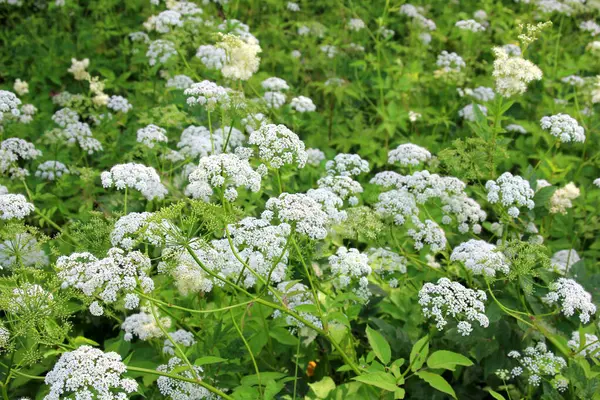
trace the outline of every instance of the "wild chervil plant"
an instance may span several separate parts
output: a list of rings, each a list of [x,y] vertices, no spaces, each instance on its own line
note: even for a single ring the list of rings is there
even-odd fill
[[[599,242],[600,160],[597,155],[600,91],[599,7],[593,0],[361,1],[202,0],[57,1],[0,0],[0,391],[4,400],[215,399],[600,399],[600,344],[596,302],[600,297]]]

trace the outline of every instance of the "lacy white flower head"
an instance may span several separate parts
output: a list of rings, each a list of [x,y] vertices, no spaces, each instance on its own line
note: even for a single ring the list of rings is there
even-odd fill
[[[135,32],[133,32],[129,34],[129,39],[133,42],[138,42],[149,43],[150,39],[147,33],[139,31]]]
[[[454,52],[450,53],[445,50],[438,55],[436,63],[438,67],[445,72],[460,72],[463,68],[467,66],[463,59],[459,55]]]
[[[158,14],[159,15],[149,17],[147,21],[143,24],[145,29],[149,31],[156,31],[160,33],[166,33],[170,32],[174,28],[183,26],[183,22],[181,19],[182,16],[179,12],[171,10],[165,10]]]
[[[258,129],[269,122],[268,118],[262,113],[249,113],[246,117],[242,118],[241,123],[244,127],[247,133],[251,133]]]
[[[596,307],[592,301],[592,296],[579,284],[574,279],[560,278],[550,285],[550,292],[541,300],[548,304],[560,303],[562,312],[565,316],[570,317],[574,315],[577,310],[579,313],[579,318],[583,324],[588,323],[590,319],[596,312]]]
[[[580,87],[585,85],[585,80],[581,76],[575,75],[570,75],[565,77],[561,78],[561,82],[565,83],[572,86],[576,86]]]
[[[392,190],[384,192],[379,195],[378,201],[374,206],[376,212],[383,218],[392,218],[394,223],[397,225],[402,225],[406,222],[407,218],[418,214],[419,210],[416,203],[415,196],[406,189],[401,189],[399,190]]]
[[[215,153],[219,153],[222,147],[222,143],[220,143],[220,136],[214,135],[211,143],[211,135],[209,130],[202,126],[197,126],[191,125],[182,132],[179,143],[177,145],[182,155],[195,159],[205,157],[212,153],[213,147]]]
[[[59,125],[60,127],[65,128],[70,124],[76,123],[80,121],[80,118],[77,112],[69,108],[62,108],[53,114],[52,119],[55,123]]]
[[[0,270],[7,269],[17,266],[34,267],[42,267],[48,265],[49,261],[48,257],[34,236],[28,233],[17,233],[15,236],[0,243]]]
[[[402,166],[416,166],[422,163],[424,163],[431,159],[432,155],[428,150],[420,146],[409,143],[399,145],[396,149],[391,150],[388,154],[388,163],[391,164],[398,163]]]
[[[364,191],[360,183],[356,181],[349,176],[331,175],[326,175],[318,180],[317,183],[318,187],[329,190],[345,201],[347,200],[350,205],[353,206],[357,205],[359,201],[357,196]]]
[[[481,223],[485,221],[487,217],[487,213],[481,209],[481,206],[473,199],[464,194],[460,194],[442,195],[440,198],[442,202],[442,210],[445,214],[442,219],[442,224],[449,224],[452,220],[452,215],[456,218],[459,232],[464,233],[468,232],[470,227],[474,234],[479,234],[481,231]]]
[[[21,108],[21,114],[18,120],[19,122],[24,124],[28,124],[33,121],[33,117],[37,111],[38,111],[36,107],[31,104],[24,104]]]
[[[172,341],[169,339],[165,339],[163,347],[163,353],[167,354],[172,356],[175,355],[175,347],[173,343],[174,341],[178,346],[189,347],[195,345],[196,341],[192,333],[182,329],[180,329],[170,334]]]
[[[212,112],[218,107],[227,108],[230,102],[230,96],[229,98],[230,89],[225,88],[216,84],[216,83],[206,80],[201,82],[192,84],[189,88],[184,91],[184,94],[188,96],[187,102],[190,106],[199,105],[205,107],[207,111]]]
[[[126,113],[132,109],[133,107],[125,97],[114,95],[108,100],[107,107],[115,112],[119,112]]]
[[[354,282],[358,284],[358,287],[354,287],[352,290],[357,296],[363,300],[368,300],[371,295],[368,285],[367,276],[371,274],[372,269],[369,263],[369,259],[367,255],[360,252],[354,248],[347,248],[343,246],[338,248],[336,254],[329,257],[329,261],[330,271],[335,280],[334,285],[339,289],[344,289],[349,286]]]
[[[290,103],[290,107],[297,112],[302,113],[312,112],[316,111],[316,107],[311,98],[303,96],[299,96],[293,98]]]
[[[522,126],[517,124],[510,124],[505,127],[505,130],[509,132],[513,132],[517,133],[524,134],[528,133],[526,129]]]
[[[575,119],[566,114],[558,114],[549,117],[547,116],[543,117],[540,121],[541,128],[548,131],[553,136],[557,137],[562,142],[585,142],[585,132],[583,127],[581,127]]]
[[[261,175],[252,168],[247,160],[241,158],[234,154],[225,153],[227,154],[210,155],[201,159],[198,166],[189,176],[190,184],[185,188],[186,195],[206,202],[210,202],[216,188],[220,188],[225,199],[231,202],[235,201],[238,196],[238,188],[245,188],[253,192],[259,192],[261,185]]]
[[[17,288],[13,289],[8,311],[18,314],[24,314],[31,313],[39,315],[42,314],[48,315],[53,305],[54,297],[51,293],[47,291],[41,286],[37,284],[26,283]]]
[[[366,26],[365,22],[362,19],[358,18],[353,18],[349,20],[347,24],[348,28],[352,31],[359,31],[365,28]]]
[[[286,7],[289,11],[296,12],[300,11],[300,7],[297,3],[293,2],[287,2]]]
[[[489,327],[489,320],[485,314],[485,302],[487,299],[485,292],[478,290],[476,291],[465,287],[458,282],[453,282],[446,278],[440,278],[436,284],[428,282],[424,284],[422,288],[419,292],[419,303],[426,318],[435,318],[437,330],[443,330],[451,317],[458,321],[457,327],[459,332],[464,336],[468,336],[472,331],[472,322],[477,321],[481,327]]]
[[[201,385],[164,376],[160,376],[157,381],[157,385],[160,392],[166,398],[177,400],[197,400],[195,399],[217,400],[221,398],[212,393]],[[186,363],[177,357],[172,357],[166,365],[160,365],[156,370],[160,372],[175,374],[186,378],[190,380],[195,380],[197,375],[201,379],[203,369],[198,366],[193,366],[195,374],[189,370]]]
[[[22,96],[28,93],[29,93],[29,86],[27,82],[20,79],[16,79],[13,86],[14,91],[20,96]]]
[[[45,377],[45,383],[50,386],[50,390],[43,400],[57,400],[72,396],[78,399],[86,399],[99,398],[107,400],[127,400],[138,388],[137,382],[133,379],[121,377],[127,372],[127,367],[122,361],[121,356],[115,352],[105,353],[86,344],[74,350],[62,354],[53,368]]]
[[[495,181],[490,180],[486,182],[487,197],[488,201],[493,204],[500,202],[504,207],[508,207],[508,214],[515,219],[520,214],[519,207],[526,207],[531,210],[535,205],[533,201],[534,193],[530,186],[529,182],[519,176],[514,176],[509,172],[505,172]]]
[[[68,71],[69,73],[73,74],[75,80],[86,80],[90,79],[90,74],[86,71],[89,66],[89,59],[84,59],[80,61],[74,58],[71,59],[72,64]]]
[[[347,219],[347,212],[343,210],[344,202],[340,197],[329,189],[321,188],[309,189],[306,194],[318,202],[326,213],[332,224],[339,224]]]
[[[286,100],[286,96],[284,93],[273,91],[264,92],[263,99],[267,107],[273,109],[279,109],[285,104]]]
[[[282,222],[287,223],[294,227],[296,232],[307,236],[312,239],[324,239],[327,235],[327,231],[326,227],[329,223],[327,215],[319,203],[307,194],[297,193],[293,194],[287,193],[283,193],[277,198],[270,198],[266,203],[265,210],[260,217],[270,222],[275,218]]]
[[[150,66],[156,65],[157,63],[164,64],[172,57],[177,54],[177,51],[174,43],[170,41],[166,40],[159,39],[151,42],[146,53],[146,57],[148,57]]]
[[[422,114],[418,113],[414,111],[410,110],[408,114],[410,123],[411,122],[414,123],[420,119],[422,118]]]
[[[134,337],[138,337],[140,340],[145,341],[156,338],[160,338],[164,336],[162,328],[166,330],[170,328],[172,323],[169,317],[160,317],[156,309],[153,311],[148,307],[142,307],[141,312],[128,316],[121,325],[121,329],[125,331],[124,340],[127,341],[131,341]],[[154,314],[158,317],[158,321],[155,319]]]
[[[24,195],[18,194],[7,194],[0,194],[0,220],[19,219],[23,219],[35,210],[34,204],[29,203]]]
[[[0,350],[5,349],[9,346],[10,338],[11,334],[9,330],[2,325],[0,323]]]
[[[45,180],[53,181],[59,178],[65,174],[69,174],[68,168],[62,163],[58,161],[54,161],[46,161],[39,165],[35,173],[35,176]]]
[[[572,266],[581,260],[581,259],[577,252],[573,249],[561,250],[554,253],[550,261],[551,265],[554,270],[562,275],[566,275],[569,271]]]
[[[485,31],[486,28],[480,23],[472,19],[467,19],[469,20],[461,20],[457,22],[456,22],[455,26],[460,30],[464,30],[474,32],[476,33]]]
[[[107,304],[112,304],[123,298],[125,309],[136,309],[139,304],[139,296],[133,292],[139,287],[144,293],[148,293],[154,289],[154,283],[147,273],[151,266],[149,258],[138,251],[128,252],[118,248],[111,248],[105,258],[99,259],[89,253],[74,253],[69,256],[60,256],[56,263],[57,274],[62,283],[63,288],[72,287],[82,291],[84,295],[98,299]]]
[[[353,53],[362,53],[365,51],[365,47],[356,43],[351,43],[346,46],[347,51]]]
[[[225,78],[236,80],[248,80],[258,70],[260,62],[258,54],[262,51],[255,37],[249,36],[245,40],[237,36],[230,34],[222,35],[217,47],[225,50],[226,58],[223,66],[221,72]]]
[[[265,90],[269,91],[273,91],[277,92],[281,91],[285,91],[289,89],[289,85],[286,82],[286,81],[280,78],[276,77],[271,77],[262,81],[261,85]]]
[[[103,150],[102,145],[97,139],[93,138],[91,130],[88,124],[83,122],[74,122],[69,124],[61,131],[60,136],[66,141],[68,145],[78,144],[81,149],[87,153],[90,154]]]
[[[528,376],[528,383],[533,386],[539,386],[544,375],[553,380],[553,385],[557,390],[562,391],[567,388],[563,386],[561,375],[559,376],[561,370],[567,366],[566,361],[561,357],[556,356],[554,353],[548,350],[544,342],[538,342],[535,347],[531,346],[526,348],[522,354],[514,350],[508,353],[508,357],[515,359],[521,365],[518,367],[514,367],[510,373],[512,377],[520,376],[525,372]]]
[[[211,45],[203,45],[198,48],[196,55],[201,61],[208,69],[218,70],[222,69],[225,63],[226,59],[226,53],[225,49],[221,48]]]
[[[579,28],[583,31],[588,32],[592,35],[590,36],[596,36],[600,34],[600,25],[593,20],[586,20],[588,21],[583,21],[579,24]]]
[[[337,55],[338,51],[337,47],[334,45],[322,45],[321,47],[320,45],[320,50],[329,58],[333,58]]]
[[[147,221],[154,214],[147,212],[138,213],[133,212],[119,218],[115,223],[115,225],[110,235],[111,244],[116,247],[120,247],[126,250],[130,250],[141,242],[146,241],[154,245],[173,245],[176,241],[174,235],[178,233],[178,229],[170,224],[166,220],[161,224]]]
[[[431,252],[436,253],[445,249],[447,243],[444,230],[435,222],[427,219],[424,223],[420,221],[418,217],[413,215],[412,218],[412,222],[414,227],[408,230],[407,233],[415,242],[413,247],[417,250],[421,250],[425,245],[429,245]]]
[[[567,210],[573,207],[572,200],[578,198],[580,194],[580,190],[571,182],[563,187],[556,190],[553,194],[550,199],[550,213],[554,214],[559,213],[563,215],[567,213]]]
[[[370,171],[369,163],[356,154],[348,154],[340,153],[335,156],[333,160],[327,161],[326,166],[327,173],[331,175],[352,176],[357,176]]]
[[[193,85],[194,81],[189,77],[186,75],[180,74],[168,79],[166,85],[167,88],[172,88],[180,90],[185,90],[189,88]]]
[[[319,318],[312,314],[304,311],[299,312],[295,310],[298,307],[304,305],[310,305],[314,304],[314,298],[309,288],[304,284],[293,281],[286,281],[278,284],[277,287],[279,294],[287,308],[298,313],[303,319],[308,321],[317,327],[322,328],[322,323]],[[304,328],[304,323],[289,315],[283,313],[279,310],[275,310],[273,314],[273,318],[285,318],[287,325],[298,328]]]
[[[319,149],[313,148],[308,148],[307,150],[306,148],[307,158],[307,164],[310,165],[314,166],[318,166],[320,165],[322,161],[324,161],[326,157],[324,152]]]
[[[278,169],[287,164],[297,164],[298,168],[303,168],[306,163],[308,157],[306,152],[304,143],[300,140],[298,136],[284,125],[266,124],[250,134],[248,143],[257,146],[260,159],[266,162],[270,167]]]
[[[131,163],[126,164],[119,164],[112,167],[110,171],[104,171],[101,175],[102,184],[104,188],[109,188],[114,186],[117,190],[122,190],[126,188],[134,189],[138,191],[149,201],[156,199],[163,199],[167,193],[167,189],[162,184],[158,175],[155,169],[151,167],[147,167],[141,164]]]
[[[493,50],[495,57],[493,75],[496,81],[496,91],[505,97],[522,94],[526,92],[528,84],[533,81],[542,79],[542,71],[534,64],[518,55],[510,55],[504,47],[495,47]]]
[[[577,331],[573,331],[571,339],[567,343],[568,347],[572,350],[578,355],[585,357],[597,357],[600,353],[600,339],[595,335],[586,333],[584,334]],[[583,342],[582,343],[581,338],[584,338]]]
[[[412,175],[401,175],[397,173],[389,171],[380,172],[371,179],[371,183],[388,188],[406,189],[414,195],[418,204],[423,204],[434,198],[439,198],[443,201],[448,198],[459,195],[464,195],[464,191],[466,186],[463,182],[454,177],[443,177],[436,174],[431,174],[428,170],[414,172]]]
[[[474,89],[466,88],[462,89],[462,88],[456,89],[461,97],[468,96],[480,102],[488,102],[492,101],[495,97],[495,93],[493,89],[488,87],[480,86]]]
[[[187,250],[180,246],[163,248],[162,255],[162,260],[158,266],[159,272],[163,273],[170,274],[174,281],[175,286],[181,295],[186,296],[190,294],[207,293],[211,291],[213,287],[213,278],[202,269],[191,254]],[[206,261],[205,252],[199,241],[191,241],[190,246],[195,256]]]
[[[0,174],[8,173],[12,178],[20,178],[29,175],[29,171],[18,167],[17,162],[21,160],[25,161],[35,159],[41,156],[42,152],[36,149],[34,145],[31,143],[19,138],[8,138],[0,143]]]
[[[458,111],[459,116],[468,121],[472,122],[476,120],[476,116],[473,104],[470,104]],[[478,104],[477,106],[483,115],[486,116],[488,112],[487,107]]]
[[[451,261],[457,261],[463,263],[466,268],[471,271],[474,275],[478,275],[482,274],[486,276],[495,277],[497,272],[501,272],[505,274],[509,273],[510,267],[509,263],[504,254],[497,249],[495,245],[486,242],[482,240],[473,239],[462,243],[458,246],[454,248],[450,257]]]
[[[302,54],[299,50],[293,50],[290,54],[293,58],[297,59],[301,58]]]
[[[165,129],[152,124],[138,130],[137,133],[137,142],[140,143],[149,148],[153,148],[157,143],[167,143],[168,139]]]
[[[387,278],[397,273],[405,274],[407,271],[407,259],[390,250],[387,248],[370,248],[367,252],[370,266],[372,267],[374,273],[383,278]],[[392,281],[390,280],[390,285]]]

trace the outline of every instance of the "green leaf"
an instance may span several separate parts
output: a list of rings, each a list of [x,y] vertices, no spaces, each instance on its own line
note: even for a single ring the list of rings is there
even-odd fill
[[[394,392],[399,388],[396,384],[396,380],[394,376],[390,374],[383,372],[374,372],[354,377],[353,380],[360,382],[383,389],[387,391]]]
[[[283,382],[276,382],[275,380],[271,380],[269,381],[268,381],[265,387],[264,396],[264,400],[270,400],[274,399],[277,394],[286,386]]]
[[[326,399],[330,392],[336,388],[335,383],[332,378],[328,377],[324,377],[321,381],[313,383],[309,383],[309,385],[315,394],[319,399]]]
[[[494,399],[499,400],[506,400],[504,396],[497,392],[493,390],[488,388],[489,389],[486,389]]]
[[[466,357],[460,354],[445,350],[440,350],[433,353],[427,360],[427,366],[431,369],[436,369],[441,368],[450,370],[454,371],[456,366],[456,365],[469,366],[473,365],[472,361]]]
[[[270,380],[277,380],[285,377],[287,375],[279,372],[260,372],[260,379],[262,384],[263,384]],[[249,386],[258,385],[259,381],[258,376],[255,374],[244,376],[241,380],[241,385],[245,386]]]
[[[294,336],[290,334],[288,330],[282,327],[276,327],[269,330],[269,335],[280,343],[285,345],[296,346],[299,340]]]
[[[548,207],[550,199],[554,193],[558,188],[555,186],[549,186],[539,189],[535,194],[533,200],[535,204],[535,208]]]
[[[385,338],[378,331],[374,330],[367,326],[366,331],[368,341],[375,354],[379,360],[386,364],[390,363],[391,357],[391,350],[389,345]]]
[[[211,364],[225,362],[229,360],[223,358],[212,356],[205,356],[199,358],[194,361],[194,365],[198,366]]]
[[[439,375],[430,372],[424,371],[420,371],[416,373],[417,376],[426,382],[432,387],[437,390],[450,395],[456,400],[456,395],[453,389],[450,385],[444,378]]]
[[[414,372],[421,368],[427,358],[429,353],[429,349],[428,336],[426,335],[415,343],[412,348],[409,361],[410,361],[411,369]]]
[[[86,338],[82,336],[78,336],[71,340],[71,343],[77,347],[82,345],[99,346],[101,346],[96,342],[90,339]]]

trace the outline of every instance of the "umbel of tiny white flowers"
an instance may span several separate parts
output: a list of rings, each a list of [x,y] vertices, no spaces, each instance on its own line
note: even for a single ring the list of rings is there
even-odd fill
[[[101,175],[102,186],[106,188],[115,187],[118,191],[127,188],[138,190],[146,199],[150,201],[154,199],[163,199],[167,193],[167,188],[160,183],[160,178],[153,167],[147,167],[141,164],[131,163],[126,164],[119,164],[112,167],[110,171],[104,171]]]
[[[553,380],[552,385],[559,391],[565,391],[569,383],[559,376],[561,370],[567,366],[566,361],[561,357],[556,356],[553,352],[549,351],[544,342],[538,342],[535,347],[530,346],[523,350],[523,354],[514,350],[508,353],[508,357],[512,358],[518,361],[521,366],[515,367],[509,372],[512,377],[521,376],[525,371],[528,375],[528,383],[533,386],[539,386],[543,375],[549,375]]]
[[[258,147],[258,154],[261,160],[265,161],[270,167],[278,169],[287,164],[297,164],[298,168],[303,168],[306,163],[308,156],[305,150],[305,146],[298,136],[284,125],[266,124],[250,134],[248,143]]]
[[[391,150],[388,154],[388,163],[391,164],[398,163],[402,166],[416,166],[431,159],[432,155],[428,150],[420,146],[409,143],[399,145],[396,149]]]
[[[557,137],[560,141],[565,143],[572,142],[585,142],[585,132],[583,127],[581,127],[575,119],[566,114],[558,114],[549,117],[547,116],[543,117],[540,121],[541,128],[548,131],[553,136]]]
[[[169,141],[166,135],[166,130],[153,124],[151,124],[137,131],[137,142],[140,143],[149,148],[153,148],[157,143],[165,143]]]
[[[22,219],[29,215],[35,209],[34,205],[28,202],[24,195],[18,194],[0,194],[0,220],[18,219]]]
[[[258,54],[262,51],[256,39],[250,36],[244,40],[237,36],[231,34],[221,35],[220,41],[216,46],[226,51],[226,58],[221,71],[224,77],[235,80],[248,80],[258,70],[260,62]]]
[[[525,93],[527,89],[527,85],[533,81],[542,79],[542,71],[535,65],[531,62],[517,55],[509,55],[505,48],[501,47],[496,47],[492,49],[495,56],[493,76],[496,80],[496,91],[504,97],[509,97]]]
[[[570,317],[574,315],[575,311],[579,311],[579,318],[581,322],[585,324],[589,322],[591,316],[595,315],[596,311],[596,307],[592,301],[592,296],[578,283],[574,279],[560,278],[549,286],[551,290],[546,296],[542,298],[542,301],[548,304],[560,303],[562,307],[562,311],[565,316]]]
[[[519,176],[514,176],[509,172],[504,172],[496,181],[490,180],[486,183],[486,189],[488,192],[487,198],[490,203],[494,204],[499,202],[505,207],[509,207],[507,212],[510,216],[515,218],[519,216],[520,212],[518,207],[526,207],[529,209],[533,209],[535,205],[533,201],[534,193],[530,186],[529,182]]]
[[[471,271],[476,275],[482,274],[486,276],[495,276],[497,271],[505,274],[509,274],[509,266],[508,261],[504,255],[493,245],[481,240],[472,239],[454,248],[450,257],[451,261],[458,261],[463,263],[467,269]]]

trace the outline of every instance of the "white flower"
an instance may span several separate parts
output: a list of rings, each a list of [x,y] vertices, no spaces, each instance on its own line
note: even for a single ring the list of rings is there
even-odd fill
[[[425,244],[429,245],[432,252],[437,253],[445,249],[447,243],[444,231],[440,228],[438,224],[428,219],[423,223],[416,216],[412,216],[412,220],[414,228],[408,230],[407,233],[415,242],[414,246],[416,250],[421,250]]]
[[[63,128],[66,128],[69,124],[73,124],[79,122],[80,118],[78,114],[73,110],[69,108],[62,108],[53,114],[52,119],[54,122]]]
[[[297,50],[294,50],[290,53],[292,57],[297,59],[301,57],[302,55],[302,53],[301,52]]]
[[[189,77],[185,75],[181,74],[182,75],[176,75],[172,78],[168,79],[167,84],[166,82],[166,87],[181,90],[185,90],[192,86],[194,82],[193,82],[192,78]]]
[[[128,316],[121,325],[121,329],[125,331],[124,339],[127,341],[131,341],[136,335],[140,340],[145,341],[156,338],[160,338],[164,336],[164,334],[158,323],[165,329],[171,328],[171,320],[167,317],[159,317],[155,308],[155,312],[159,318],[159,322],[155,319],[151,309],[144,307],[141,312]]]
[[[406,221],[407,218],[418,214],[419,210],[416,204],[414,195],[404,188],[399,190],[391,190],[380,194],[378,200],[379,200],[374,206],[376,212],[383,218],[391,217],[396,225],[403,225]]]
[[[586,20],[588,21],[583,21],[579,24],[579,28],[583,31],[590,32],[591,36],[596,36],[600,34],[600,25],[593,20]]]
[[[437,329],[442,330],[448,323],[447,319],[452,318],[464,323],[460,326],[460,332],[465,336],[472,331],[471,322],[476,321],[483,327],[489,327],[489,321],[485,313],[485,302],[487,299],[485,292],[480,290],[476,291],[471,289],[466,288],[458,282],[453,282],[446,278],[440,278],[436,284],[426,282],[419,292],[419,304],[422,308],[425,317],[435,319]]]
[[[519,176],[514,176],[509,172],[505,172],[495,181],[489,180],[486,184],[486,189],[488,192],[487,198],[490,203],[494,204],[500,202],[504,207],[508,207],[508,214],[516,219],[520,213],[518,207],[526,207],[529,209],[533,209],[535,205],[533,201],[534,193],[530,186],[528,181]]]
[[[146,57],[148,57],[150,66],[154,66],[158,63],[164,64],[173,56],[177,54],[177,51],[174,43],[170,41],[160,39],[151,42],[148,49],[146,53]]]
[[[8,311],[17,314],[26,314],[31,313],[39,315],[46,315],[50,314],[54,297],[51,293],[47,291],[41,286],[37,284],[26,283],[12,290],[12,297],[9,304]]]
[[[49,261],[48,257],[34,236],[28,233],[18,233],[12,238],[6,240],[0,244],[0,270],[22,265],[28,267],[40,267],[48,265]]]
[[[568,209],[573,207],[572,200],[578,198],[580,194],[580,190],[571,182],[564,187],[560,188],[555,191],[550,199],[550,213],[557,214],[555,213],[566,214]]]
[[[527,130],[523,127],[521,125],[515,124],[510,124],[505,127],[506,131],[510,132],[514,132],[522,134],[526,134],[527,132]]]
[[[585,80],[581,77],[577,75],[572,75],[561,78],[561,82],[565,83],[572,86],[576,86],[580,87],[585,85]]]
[[[174,28],[183,26],[183,22],[181,19],[182,15],[178,12],[173,10],[166,10],[155,16],[149,17],[147,21],[143,24],[145,29],[149,31],[156,31],[160,33],[166,33],[170,32]]]
[[[68,168],[62,163],[58,161],[46,161],[39,165],[36,171],[35,176],[43,179],[52,181],[60,177],[64,174],[69,174]]]
[[[116,112],[119,112],[126,113],[132,109],[133,107],[126,98],[120,96],[112,95],[108,101],[107,106],[110,109]]]
[[[140,42],[149,43],[150,39],[148,35],[144,32],[139,31],[137,32],[133,32],[129,34],[129,37],[132,42]]]
[[[168,138],[166,135],[166,131],[165,129],[152,124],[150,124],[144,128],[137,130],[137,142],[140,143],[149,148],[153,148],[156,143],[164,143],[168,142]]]
[[[468,96],[480,102],[488,102],[492,101],[495,97],[495,93],[493,89],[488,87],[480,86],[474,89],[467,88],[463,89],[457,89],[460,96]]]
[[[263,95],[263,99],[269,108],[278,109],[285,104],[286,99],[286,95],[280,92],[270,91],[268,91]]]
[[[474,111],[474,106],[473,104],[469,104],[459,111],[459,116],[460,116],[466,120],[472,122],[476,120],[475,109]],[[478,104],[477,106],[481,112],[484,116],[487,116],[487,111],[488,113],[487,107]]]
[[[322,45],[321,47],[320,45],[320,50],[329,58],[334,58],[336,55],[338,51],[337,47],[333,45]]]
[[[167,398],[175,400],[195,400],[206,399],[208,400],[217,398],[209,391],[200,385],[189,382],[171,378],[164,376],[160,376],[157,381],[157,385],[161,394]],[[191,379],[196,379],[193,373],[188,369],[187,364],[177,357],[172,357],[166,365],[160,365],[156,371],[176,374]],[[201,377],[202,368],[198,366],[193,366],[196,376]]]
[[[114,227],[110,235],[111,244],[116,247],[117,246],[127,250],[131,250],[136,245],[138,241],[146,236],[148,236],[139,231],[141,231],[148,226],[147,220],[152,214],[148,212],[138,213],[133,212],[119,218],[116,222]]]
[[[555,271],[563,275],[567,274],[572,266],[581,260],[580,256],[578,254],[573,248],[569,250],[561,250],[555,253],[554,254],[551,259],[551,265]]]
[[[496,80],[496,91],[505,97],[510,97],[514,95],[526,93],[527,88],[527,84],[533,81],[542,79],[542,72],[538,67],[528,60],[524,59],[518,55],[510,55],[504,47],[495,47],[493,50],[495,56],[493,76]]]
[[[253,37],[248,37],[246,41],[234,35],[228,34],[223,36],[217,47],[225,50],[226,54],[226,59],[221,71],[224,77],[235,80],[247,80],[258,70],[260,61],[258,54],[262,51],[257,40]]]
[[[551,291],[541,300],[548,304],[561,303],[563,314],[568,317],[573,316],[576,310],[579,310],[579,317],[582,323],[587,324],[592,316],[596,313],[596,307],[592,302],[592,297],[587,291],[573,279],[560,278],[549,286]]]
[[[182,329],[180,329],[175,332],[169,334],[172,340],[165,339],[163,349],[163,353],[171,355],[175,355],[175,348],[173,342],[174,342],[181,346],[188,347],[193,346],[196,342],[192,333]]]
[[[360,286],[353,288],[353,292],[360,298],[366,301],[372,295],[367,286],[366,277],[371,274],[372,269],[369,264],[369,259],[367,255],[360,252],[354,248],[348,249],[342,246],[338,248],[336,254],[329,257],[330,271],[335,280],[334,285],[339,289],[343,289],[349,286],[353,280]]]
[[[316,107],[311,99],[307,97],[303,96],[294,97],[291,101],[290,107],[300,113],[313,112],[316,110]]]
[[[585,142],[585,135],[584,128],[580,126],[575,119],[566,114],[559,114],[548,117],[547,115],[540,120],[541,129],[548,130],[551,135],[557,137],[562,142]]]
[[[265,90],[270,91],[276,91],[274,92],[284,91],[289,89],[289,87],[285,80],[282,79],[277,77],[271,77],[262,81],[261,85]]]
[[[65,129],[61,131],[59,136],[66,141],[68,145],[71,145],[77,143],[82,150],[89,154],[104,150],[103,149],[102,144],[97,139],[93,138],[91,130],[88,124],[83,122],[73,122],[66,125]]]
[[[333,160],[327,161],[326,168],[329,175],[338,175],[351,177],[352,176],[357,176],[370,171],[369,163],[356,154],[348,154],[340,153],[335,156]]]
[[[265,205],[265,210],[262,214],[261,218],[271,221],[275,217],[280,221],[295,226],[295,230],[299,233],[307,236],[312,239],[324,239],[327,235],[326,225],[329,223],[327,215],[318,202],[306,194],[299,193],[293,194],[287,193],[283,193],[277,198],[270,198]]]
[[[212,45],[202,45],[197,49],[196,57],[200,58],[201,62],[209,69],[218,70],[222,69],[226,60],[226,51],[222,48],[217,47]]]
[[[509,274],[509,264],[503,253],[498,250],[495,245],[486,242],[482,240],[476,240],[472,239],[462,243],[458,246],[454,248],[450,257],[451,261],[458,261],[463,263],[465,267],[475,275],[495,276],[497,271],[505,274]]]
[[[481,32],[485,31],[485,27],[480,23],[472,19],[467,19],[469,20],[462,20],[458,21],[455,25],[458,29],[462,30],[466,30],[477,33],[477,32]]]
[[[422,118],[422,116],[421,114],[414,111],[410,110],[408,114],[410,122],[412,122],[413,123]]]
[[[23,219],[36,209],[35,208],[34,205],[28,202],[24,195],[18,194],[0,194],[0,220],[19,219]]]
[[[326,157],[323,151],[313,148],[308,148],[310,149],[306,149],[307,157],[307,164],[310,165],[315,166],[319,166],[323,160],[325,160]]]
[[[347,25],[350,30],[355,31],[359,31],[365,28],[366,26],[365,22],[361,19],[357,18],[353,18],[349,20]]]
[[[216,83],[206,80],[201,82],[192,84],[189,88],[184,91],[184,94],[188,96],[187,102],[190,106],[199,105],[205,107],[210,112],[214,111],[217,106],[226,108],[230,101],[229,94],[229,90],[216,84]]]
[[[287,164],[295,164],[302,169],[306,163],[308,157],[306,152],[304,143],[300,140],[296,134],[283,125],[266,124],[250,134],[248,143],[258,147],[259,157],[264,161],[269,164],[270,167],[278,169]]]
[[[359,182],[354,180],[349,176],[331,175],[327,175],[324,177],[320,178],[317,182],[318,187],[326,189],[334,193],[343,200],[348,200],[350,205],[355,205],[359,202],[357,195],[363,192],[363,189]]]
[[[390,250],[387,248],[371,248],[367,251],[370,266],[372,267],[373,271],[382,277],[398,272],[403,274],[407,272],[407,259]]]
[[[89,309],[90,313],[94,316],[100,316],[104,315],[104,310],[102,306],[100,305],[98,301],[95,301],[90,304]]]
[[[295,12],[301,11],[300,10],[300,8],[298,4],[294,2],[287,2],[286,8],[290,11]]]
[[[119,164],[112,167],[110,171],[104,171],[101,175],[102,184],[104,188],[109,188],[114,186],[118,191],[127,188],[138,190],[146,199],[150,201],[154,199],[163,199],[167,193],[167,189],[162,184],[159,177],[154,168],[145,166],[141,164],[131,163],[126,164]]]
[[[90,399],[95,397],[105,399],[125,400],[131,394],[138,389],[138,384],[134,379],[120,377],[127,372],[127,367],[122,361],[120,355],[114,352],[105,353],[90,346],[84,345],[70,352],[63,353],[53,368],[45,377],[45,383],[50,386],[50,390],[43,400],[58,400],[72,395],[79,400]]]
[[[578,353],[576,354],[585,357],[597,357],[600,350],[600,342],[599,338],[595,335],[586,333],[581,335],[577,330],[572,333],[572,338],[567,343],[568,347]],[[580,339],[583,335],[584,341],[585,342],[581,343]]]
[[[214,188],[221,188],[224,196],[228,201],[235,201],[238,195],[237,188],[244,187],[253,192],[260,190],[261,184],[261,177],[259,173],[253,170],[248,161],[241,158],[234,154],[229,154],[210,155],[201,159],[198,166],[189,176],[190,183],[186,188],[186,194],[194,198],[198,198],[209,203],[214,192]]]
[[[516,351],[511,351],[508,356],[518,361],[521,367],[514,367],[510,374],[514,377],[521,376],[525,371],[529,376],[527,382],[533,386],[539,386],[541,375],[550,375],[550,379],[555,379],[562,369],[566,367],[567,365],[564,359],[555,355],[554,353],[548,350],[544,342],[538,342],[535,347],[530,346],[525,349],[522,354]],[[557,386],[561,387],[562,385]]]
[[[16,79],[13,88],[16,93],[20,96],[22,96],[28,93],[29,93],[29,86],[27,82],[25,81],[21,81],[20,79]]]
[[[402,166],[415,166],[430,160],[432,156],[430,152],[426,149],[420,146],[409,143],[399,145],[396,149],[392,150],[388,153],[388,164],[398,163]]]
[[[86,70],[89,65],[89,59],[84,59],[79,61],[74,58],[71,59],[72,64],[68,71],[74,75],[74,79],[79,80],[85,80],[90,79],[90,74]]]
[[[331,222],[339,224],[347,219],[347,212],[342,209],[344,204],[343,199],[329,189],[321,188],[309,189],[306,194],[318,202],[326,213]]]
[[[445,50],[439,54],[437,58],[436,65],[446,72],[460,72],[466,65],[463,59],[457,54],[453,52],[449,53]]]
[[[10,331],[4,327],[5,326],[0,325],[0,349],[4,349],[8,346],[10,339]]]

